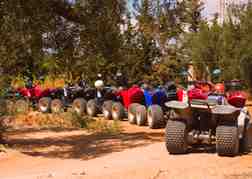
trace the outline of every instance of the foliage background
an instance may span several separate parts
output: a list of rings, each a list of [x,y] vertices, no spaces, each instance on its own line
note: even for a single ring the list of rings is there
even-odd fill
[[[196,68],[199,79],[211,79],[210,72],[219,67],[223,71],[218,81],[237,78],[246,80],[248,84],[252,85],[252,38],[251,34],[252,28],[252,9],[250,5],[242,7],[231,7],[229,20],[222,24],[217,23],[217,17],[208,23],[201,15],[203,4],[198,0],[186,0],[179,2],[168,0],[134,0],[133,9],[129,10],[127,0],[76,0],[75,2],[62,0],[1,0],[0,5],[0,71],[1,75],[0,80],[1,89],[9,85],[11,81],[21,79],[25,76],[32,76],[37,80],[41,74],[52,81],[59,78],[68,81],[74,81],[82,77],[91,82],[95,81],[97,73],[102,73],[106,79],[107,83],[113,83],[113,77],[117,71],[121,71],[129,80],[131,84],[146,80],[157,83],[161,83],[169,79],[180,81],[182,69],[185,69],[188,62],[192,61]],[[138,22],[133,25],[132,21]]]

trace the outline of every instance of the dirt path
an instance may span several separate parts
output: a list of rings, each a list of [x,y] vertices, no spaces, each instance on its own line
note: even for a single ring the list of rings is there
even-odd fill
[[[123,179],[171,179],[175,178],[190,179],[220,178],[243,179],[252,178],[252,154],[232,158],[218,157],[213,146],[206,149],[199,148],[191,150],[191,153],[186,155],[169,155],[166,150],[163,141],[163,130],[151,130],[145,127],[139,127],[130,125],[126,122],[122,122],[123,130],[121,135],[102,135],[92,134],[82,131],[58,131],[60,130],[50,131],[43,130],[41,131],[31,130],[8,133],[8,142],[14,150],[0,154],[0,179],[84,179],[88,178]]]

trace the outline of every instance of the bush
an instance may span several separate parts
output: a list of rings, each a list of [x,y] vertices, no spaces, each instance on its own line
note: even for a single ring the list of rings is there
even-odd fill
[[[70,110],[67,112],[56,114],[45,114],[37,112],[32,112],[28,114],[16,114],[16,116],[10,118],[9,127],[18,129],[21,128],[25,128],[30,127],[28,128],[49,129],[55,128],[68,129],[83,129],[88,131],[89,132],[101,133],[112,134],[116,134],[120,132],[121,130],[120,126],[119,121],[108,121],[103,119],[97,118],[99,119],[94,119],[87,116],[80,116],[74,112]]]
[[[68,112],[60,114],[59,114],[62,119],[66,122],[69,122],[70,124],[70,126],[78,128],[87,128],[89,122],[93,120],[93,119],[87,116],[81,116],[77,114],[78,113],[72,111],[68,111]]]
[[[121,128],[119,122],[120,121],[111,121],[111,122],[106,120],[100,119],[99,120],[93,121],[89,123],[88,122],[87,128],[89,131],[99,133],[113,134],[117,134],[121,132]]]

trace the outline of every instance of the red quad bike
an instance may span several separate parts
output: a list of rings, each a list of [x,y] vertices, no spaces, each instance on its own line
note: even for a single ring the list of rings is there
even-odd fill
[[[135,123],[136,119],[136,107],[140,105],[140,104],[144,104],[144,94],[141,88],[135,85],[128,89],[124,89],[120,90],[116,93],[117,98],[117,102],[113,103],[112,106],[111,117],[109,116],[109,112],[107,107],[106,109],[106,103],[103,108],[103,113],[105,117],[105,118],[109,119],[109,117],[115,120],[121,120],[125,117],[127,116],[127,112],[128,114],[128,118],[130,123]]]
[[[167,102],[166,106],[171,109],[165,131],[165,142],[168,152],[172,154],[180,154],[188,152],[189,147],[196,144],[211,144],[215,142],[217,154],[221,156],[236,156],[239,152],[246,153],[249,151],[249,137],[248,132],[250,125],[250,115],[245,105],[246,99],[243,92],[240,90],[241,84],[236,81],[225,82],[225,87],[226,89],[225,94],[216,94],[209,92],[207,97],[203,98],[205,95],[201,87],[199,91],[196,87],[188,91],[189,97],[189,101],[175,101]],[[196,97],[195,95],[189,96],[192,94],[196,94],[198,90]]]
[[[54,94],[55,90],[56,89],[49,89],[51,88],[45,89],[44,90],[38,85],[31,85],[21,88],[19,88],[15,91],[19,94],[19,98],[15,103],[17,113],[18,112],[24,112],[28,111],[29,105],[31,104],[33,108],[37,107],[45,111],[49,110],[49,108],[48,107],[51,101],[50,102],[50,97]],[[43,102],[47,104],[43,106],[40,102],[41,97],[42,98],[44,98],[48,99]]]

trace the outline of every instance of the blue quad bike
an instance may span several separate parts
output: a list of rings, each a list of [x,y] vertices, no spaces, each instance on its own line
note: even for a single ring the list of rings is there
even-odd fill
[[[135,111],[135,122],[138,126],[142,126],[146,125],[150,128],[152,129],[156,129],[165,127],[166,123],[166,119],[164,115],[167,111],[168,109],[165,105],[166,102],[174,100],[177,100],[177,96],[176,87],[174,83],[170,83],[160,87],[152,89],[148,89],[144,88],[143,91],[144,91],[145,105],[137,105]]]

